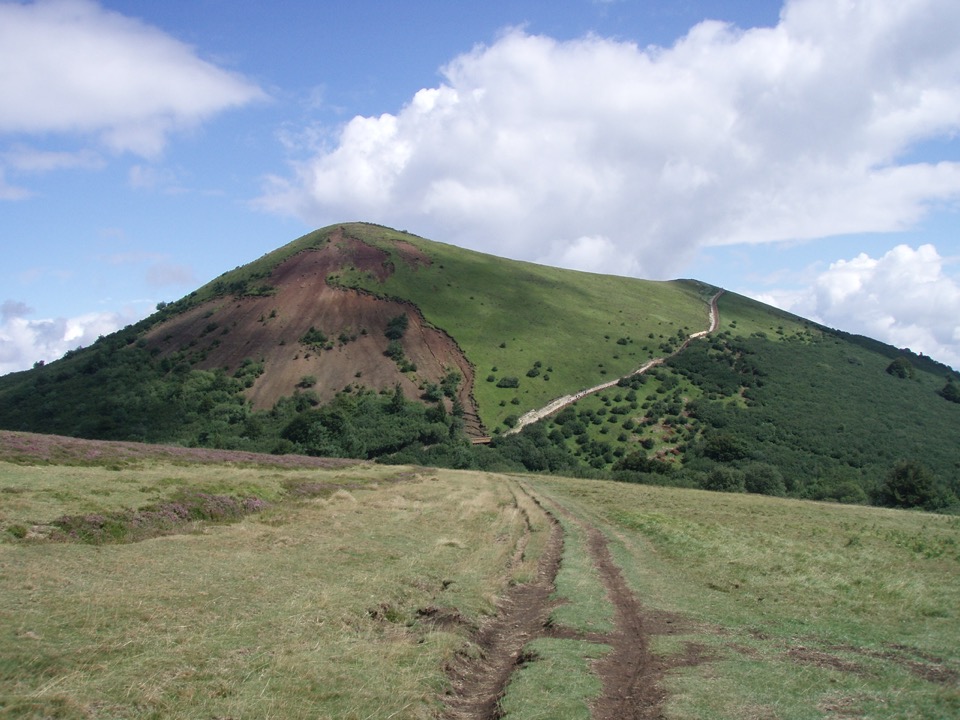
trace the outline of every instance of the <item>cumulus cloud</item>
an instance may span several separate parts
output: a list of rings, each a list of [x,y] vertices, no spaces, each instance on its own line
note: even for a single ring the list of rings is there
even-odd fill
[[[38,361],[48,362],[59,358],[69,350],[88,345],[102,335],[107,335],[139,319],[138,315],[132,311],[84,314],[68,318],[28,319],[33,311],[23,303],[7,300],[0,307],[0,374],[27,369]]]
[[[193,49],[152,26],[105,9],[87,0],[50,0],[32,3],[0,3],[0,66],[12,70],[0,73],[0,133],[44,134],[55,133],[77,133],[93,135],[109,150],[153,156],[161,151],[170,132],[206,120],[217,112],[265,97],[263,91],[249,81],[199,58]]]
[[[960,283],[945,272],[945,261],[933,245],[925,244],[914,249],[906,245],[899,245],[877,259],[862,253],[851,259],[836,261],[816,277],[810,288],[800,292],[755,294],[756,298],[826,325],[875,338],[901,348],[909,348],[960,369]]]
[[[352,118],[331,144],[296,162],[289,176],[270,178],[261,205],[317,225],[360,218],[411,229],[439,239],[518,258],[650,277],[669,277],[682,269],[700,246],[816,238],[846,233],[901,230],[923,217],[930,204],[960,199],[960,162],[925,162],[910,156],[918,143],[960,130],[960,48],[954,33],[960,25],[960,4],[952,0],[905,0],[895,3],[837,0],[789,0],[776,27],[743,30],[721,22],[704,21],[670,47],[649,47],[593,36],[563,42],[515,29],[453,60],[442,71],[443,83],[420,91],[396,114]]]

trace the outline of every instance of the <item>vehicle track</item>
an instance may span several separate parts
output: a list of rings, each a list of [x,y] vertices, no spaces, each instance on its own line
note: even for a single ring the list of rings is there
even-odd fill
[[[475,641],[481,653],[478,659],[463,658],[448,671],[453,681],[453,689],[447,700],[446,720],[495,720],[501,716],[499,704],[513,673],[524,661],[523,648],[531,641],[540,637],[573,638],[609,645],[613,651],[594,664],[593,669],[603,683],[603,692],[592,708],[593,720],[655,720],[663,717],[662,708],[666,695],[660,683],[666,671],[674,667],[695,665],[706,660],[702,647],[689,646],[679,655],[667,658],[652,654],[649,647],[650,636],[684,632],[682,617],[645,609],[627,585],[609,550],[606,538],[602,532],[553,500],[548,508],[534,493],[522,489],[546,512],[551,522],[550,538],[539,561],[537,575],[532,582],[512,587],[499,605],[496,617],[478,631]],[[550,614],[560,603],[552,598],[563,552],[563,529],[554,516],[559,513],[581,526],[587,535],[589,553],[615,611],[615,629],[608,633],[581,633],[548,622]]]
[[[522,661],[524,645],[544,635],[549,615],[557,603],[551,599],[563,551],[563,534],[561,526],[548,511],[551,526],[550,536],[538,562],[536,576],[531,582],[511,586],[498,606],[496,616],[478,630],[474,642],[480,654],[477,658],[462,656],[448,671],[453,687],[446,703],[447,711],[443,717],[449,720],[494,720],[500,716],[498,704],[514,671]],[[520,545],[525,548],[525,538]]]

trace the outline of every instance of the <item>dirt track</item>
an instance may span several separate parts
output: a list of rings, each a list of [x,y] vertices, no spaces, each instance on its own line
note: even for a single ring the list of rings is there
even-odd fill
[[[518,433],[527,426],[553,414],[589,395],[597,393],[615,386],[619,383],[622,378],[618,378],[578,392],[572,395],[563,396],[552,401],[542,408],[532,410],[522,415],[515,426],[502,434],[507,435]],[[720,290],[709,300],[709,322],[708,329],[691,334],[676,351],[665,357],[653,358],[640,368],[624,377],[631,377],[643,374],[677,354],[687,347],[691,341],[705,336],[717,330],[719,326],[719,313],[717,300],[724,291]]]
[[[497,615],[477,633],[475,640],[482,653],[478,660],[462,659],[450,672],[455,690],[447,699],[446,720],[495,720],[501,716],[499,704],[514,671],[524,661],[523,649],[530,641],[542,637],[576,638],[609,645],[613,650],[592,668],[603,683],[603,692],[592,707],[591,716],[596,720],[651,720],[662,717],[662,706],[665,695],[660,683],[665,672],[672,667],[695,665],[705,660],[701,650],[692,646],[679,656],[668,658],[653,655],[649,649],[650,636],[680,632],[683,626],[680,618],[644,609],[626,583],[611,556],[603,532],[555,504],[552,509],[544,507],[551,519],[551,537],[539,561],[536,579],[526,584],[513,586],[499,605]],[[557,512],[583,527],[588,537],[589,552],[615,611],[615,631],[606,634],[592,633],[587,636],[547,621],[558,602],[552,599],[563,550],[563,531],[554,516]]]

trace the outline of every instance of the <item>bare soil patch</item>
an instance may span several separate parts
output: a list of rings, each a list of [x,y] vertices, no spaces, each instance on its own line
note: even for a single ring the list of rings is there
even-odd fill
[[[649,648],[649,637],[656,635],[670,635],[684,632],[684,622],[679,616],[645,610],[628,586],[610,554],[605,537],[595,527],[588,527],[589,549],[615,609],[616,630],[601,640],[612,647],[614,651],[598,662],[596,668],[603,682],[604,692],[593,708],[593,717],[598,720],[650,720],[663,717],[662,708],[666,695],[660,683],[666,671],[673,668],[698,665],[708,659],[703,647],[688,643],[683,653],[667,658],[652,654]]]
[[[484,435],[472,394],[474,369],[451,337],[426,323],[418,308],[410,304],[339,286],[331,279],[345,272],[368,274],[383,283],[395,270],[387,252],[337,230],[322,247],[300,252],[278,265],[265,283],[275,290],[272,295],[252,297],[219,297],[202,304],[155,327],[146,335],[150,347],[159,349],[162,358],[184,351],[197,369],[223,368],[231,374],[247,360],[264,363],[264,371],[246,392],[255,409],[270,409],[279,398],[295,394],[306,376],[315,379],[309,389],[324,403],[349,386],[391,391],[398,383],[409,400],[418,398],[425,383],[439,383],[451,369],[462,375],[457,397],[464,409],[467,434]],[[390,319],[404,313],[410,322],[402,341],[405,356],[417,367],[416,372],[402,372],[394,361],[384,356],[388,341],[384,334]],[[397,242],[395,256],[415,267],[429,264],[430,260],[411,244]],[[301,344],[301,339],[312,327],[328,336],[332,347],[323,350]]]

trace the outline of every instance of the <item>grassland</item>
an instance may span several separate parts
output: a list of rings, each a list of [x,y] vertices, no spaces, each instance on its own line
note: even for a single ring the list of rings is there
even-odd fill
[[[960,520],[954,517],[678,489],[614,485],[588,481],[539,479],[534,485],[570,509],[606,529],[618,560],[631,586],[648,609],[678,613],[688,622],[685,634],[658,638],[655,646],[666,656],[692,644],[704,648],[711,661],[667,675],[667,718],[822,718],[827,717],[946,718],[960,715],[958,616],[960,605]]]
[[[648,360],[666,354],[661,346],[708,327],[708,300],[714,289],[694,282],[656,282],[570,271],[484,255],[377,226],[354,224],[346,227],[351,234],[395,256],[397,241],[411,243],[431,258],[431,265],[412,266],[399,258],[393,259],[394,273],[382,284],[370,279],[357,278],[358,284],[368,290],[409,300],[419,307],[428,321],[451,334],[478,370],[475,393],[485,424],[496,429],[505,417],[543,406],[551,400],[633,372]],[[505,376],[519,379],[518,389],[497,387]]]
[[[444,668],[456,659],[479,654],[473,631],[490,619],[499,596],[534,576],[548,526],[532,497],[563,520],[567,535],[551,626],[595,634],[589,640],[550,636],[532,641],[502,703],[507,718],[537,717],[548,691],[552,717],[587,717],[602,688],[609,647],[595,633],[609,630],[611,619],[586,538],[599,530],[648,619],[669,616],[675,631],[646,638],[669,669],[663,677],[666,718],[946,718],[960,715],[960,519],[940,515],[582,480],[356,464],[311,468],[211,458],[88,454],[81,464],[61,453],[36,462],[0,442],[0,718],[179,718],[272,717],[295,718],[440,718],[451,681]],[[173,533],[134,543],[53,542],[42,530],[61,516],[111,512],[171,499],[186,490],[262,498],[267,507],[229,524],[192,521]]]

